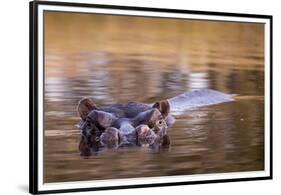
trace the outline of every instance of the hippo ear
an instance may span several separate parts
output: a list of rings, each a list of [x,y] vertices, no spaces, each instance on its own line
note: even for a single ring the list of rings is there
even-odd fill
[[[85,120],[90,111],[91,111],[97,108],[95,104],[94,105],[94,101],[90,98],[83,98],[83,99],[79,101],[77,109],[78,111],[78,113],[82,120]]]
[[[162,101],[156,102],[153,106],[153,108],[157,108],[165,118],[167,117],[170,111],[170,105],[168,101],[169,100],[164,100]]]

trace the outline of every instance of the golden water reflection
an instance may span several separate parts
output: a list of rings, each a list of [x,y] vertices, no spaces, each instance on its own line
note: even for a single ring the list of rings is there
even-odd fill
[[[264,24],[238,23],[190,20],[184,20],[101,15],[71,13],[45,12],[45,69],[46,73],[45,98],[44,178],[45,182],[77,181],[102,179],[194,174],[260,170],[264,169],[264,57]],[[169,98],[189,90],[209,88],[232,94],[238,94],[237,101],[198,109],[187,112],[180,116],[176,116],[177,120],[175,124],[169,131],[172,143],[170,150],[157,153],[143,149],[124,149],[116,151],[104,151],[87,159],[80,157],[78,152],[79,130],[75,126],[79,121],[76,112],[77,102],[83,97],[93,97],[99,106],[118,102],[137,101],[150,103],[160,99]]]

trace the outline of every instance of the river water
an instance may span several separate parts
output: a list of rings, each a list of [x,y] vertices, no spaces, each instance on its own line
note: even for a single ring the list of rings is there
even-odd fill
[[[44,182],[56,182],[143,177],[197,174],[264,170],[264,28],[262,24],[222,22],[195,20],[179,20],[173,19],[165,20],[154,18],[98,15],[71,13],[47,12],[45,16],[45,77],[44,115],[45,119],[44,130]],[[113,103],[133,101],[152,103],[158,100],[169,98],[190,90],[207,88],[231,94],[237,94],[236,101],[227,103],[190,110],[176,116],[176,122],[173,127],[168,130],[171,140],[171,148],[156,153],[147,149],[136,148],[102,151],[97,155],[86,158],[79,155],[78,146],[80,138],[78,129],[75,125],[79,123],[76,108],[78,101],[83,97],[92,97],[98,105],[109,105]]]

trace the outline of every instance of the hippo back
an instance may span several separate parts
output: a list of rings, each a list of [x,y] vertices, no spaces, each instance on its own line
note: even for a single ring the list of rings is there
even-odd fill
[[[234,95],[227,94],[217,91],[209,89],[202,89],[200,90],[196,90],[184,93],[175,97],[168,99],[168,100],[170,104],[172,114],[173,113],[181,112],[187,110],[199,107],[213,105],[221,103],[233,101],[234,99],[233,100]]]

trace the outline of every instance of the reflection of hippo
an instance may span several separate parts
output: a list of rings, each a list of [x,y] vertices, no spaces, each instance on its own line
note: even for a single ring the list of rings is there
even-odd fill
[[[161,101],[150,105],[148,104],[132,102],[124,104],[115,104],[111,106],[103,107],[97,107],[89,97],[81,100],[78,105],[78,112],[81,119],[80,128],[82,133],[79,148],[82,155],[90,155],[94,151],[98,151],[100,147],[115,148],[122,146],[154,146],[152,145],[166,146],[170,146],[170,140],[167,132],[167,128],[172,126],[175,120],[170,113],[179,113],[187,109],[216,104],[224,102],[232,101],[232,95],[225,94],[214,90],[205,89],[188,92],[167,100]]]

